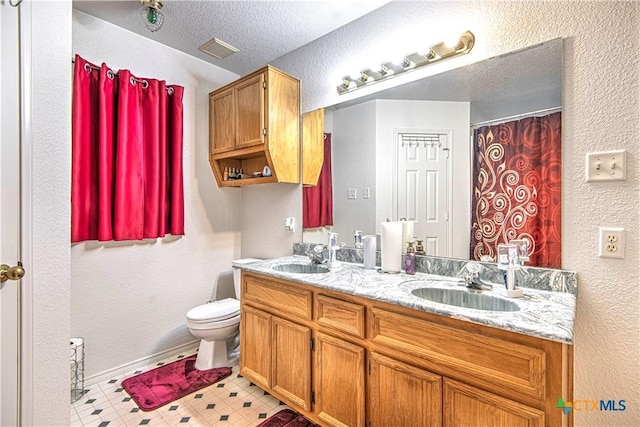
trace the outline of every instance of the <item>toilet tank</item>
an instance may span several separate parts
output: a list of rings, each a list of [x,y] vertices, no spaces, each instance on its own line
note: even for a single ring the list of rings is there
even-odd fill
[[[255,262],[262,261],[261,259],[253,258],[243,258],[245,259],[232,260],[232,265],[234,268],[233,273],[234,287],[236,298],[240,301],[241,289],[241,270],[237,267],[247,264]]]

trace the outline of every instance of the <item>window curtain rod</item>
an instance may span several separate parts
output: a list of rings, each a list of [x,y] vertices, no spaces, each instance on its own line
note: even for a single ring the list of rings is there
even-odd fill
[[[131,84],[138,83],[142,83],[144,89],[148,88],[148,81],[143,79],[138,79],[133,77],[130,78]],[[100,67],[86,63],[85,65],[85,69],[88,73],[90,69],[98,71],[102,70]],[[112,79],[119,74],[118,73],[108,69],[108,78]],[[169,95],[173,94],[174,90],[172,87],[166,87],[165,89]],[[75,58],[71,58],[72,63],[75,63]]]
[[[495,125],[518,119],[535,115],[538,115],[543,113],[547,114],[551,114],[562,110],[562,106],[548,108],[526,113],[490,120],[471,124],[471,128],[475,128],[487,125]]]

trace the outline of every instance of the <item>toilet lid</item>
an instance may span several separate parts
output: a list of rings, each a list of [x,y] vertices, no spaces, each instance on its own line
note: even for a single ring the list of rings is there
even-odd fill
[[[219,320],[224,320],[238,315],[240,310],[240,303],[238,300],[231,298],[227,298],[222,300],[212,302],[195,307],[188,311],[187,317],[190,321],[199,322],[207,322]]]

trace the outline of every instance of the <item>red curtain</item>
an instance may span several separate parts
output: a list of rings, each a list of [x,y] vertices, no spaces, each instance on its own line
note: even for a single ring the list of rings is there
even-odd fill
[[[72,134],[71,237],[72,242],[91,240],[137,240],[161,237],[167,234],[184,235],[184,204],[182,163],[183,129],[182,87],[175,85],[167,86],[164,81],[135,77],[128,70],[112,71],[104,64],[99,68],[76,55],[74,69]]]
[[[316,186],[303,187],[303,228],[315,228],[329,225],[333,225],[333,210],[332,187],[331,152],[331,134],[324,133],[324,160],[320,175]]]
[[[497,125],[478,128],[474,133],[472,221],[470,257],[477,260],[484,255],[491,256],[495,261],[497,245],[513,239],[526,239],[529,243],[530,259],[528,265],[560,269],[561,263],[561,112],[543,117],[532,117]]]

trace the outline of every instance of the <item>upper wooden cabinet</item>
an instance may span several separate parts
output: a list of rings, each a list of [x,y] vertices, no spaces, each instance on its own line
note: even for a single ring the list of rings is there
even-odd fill
[[[302,140],[302,176],[303,184],[307,186],[316,186],[321,172],[324,161],[324,108],[302,114],[303,127]]]
[[[240,186],[260,183],[277,182],[300,183],[300,81],[268,65],[261,69],[210,93],[209,98],[210,111],[209,124],[209,158],[213,173],[219,186]],[[225,168],[243,172],[243,179],[224,180],[224,172]],[[253,177],[253,172],[262,172],[266,165],[270,168],[272,175],[263,177]]]

